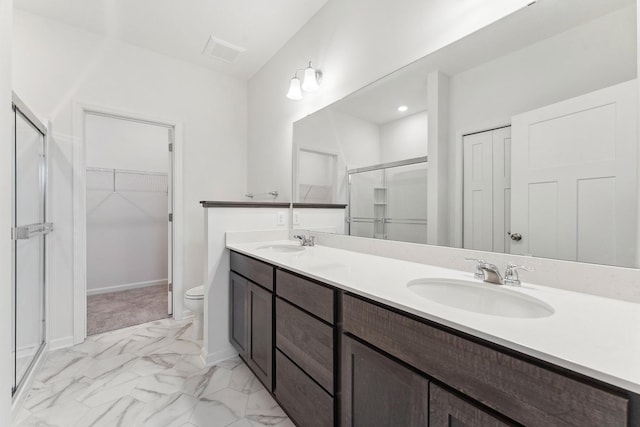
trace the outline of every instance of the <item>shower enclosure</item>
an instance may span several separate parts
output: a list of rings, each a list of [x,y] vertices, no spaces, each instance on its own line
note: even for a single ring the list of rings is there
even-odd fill
[[[46,192],[47,170],[46,128],[26,106],[14,95],[13,101],[14,141],[13,226],[12,232],[13,248],[12,319],[12,348],[13,362],[12,394],[19,390],[43,350],[45,342],[45,282],[46,236],[52,229],[52,224],[46,222],[45,196]]]
[[[348,170],[349,194],[349,214],[347,218],[349,235],[419,243],[427,243],[427,156],[395,162]]]

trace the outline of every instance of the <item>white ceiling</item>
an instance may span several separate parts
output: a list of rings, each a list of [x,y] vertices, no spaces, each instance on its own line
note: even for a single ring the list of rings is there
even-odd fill
[[[16,8],[119,40],[166,55],[177,58],[218,71],[244,78],[248,78],[257,72],[328,0],[133,0],[14,0]],[[201,54],[210,35],[246,49],[235,63],[231,64]]]

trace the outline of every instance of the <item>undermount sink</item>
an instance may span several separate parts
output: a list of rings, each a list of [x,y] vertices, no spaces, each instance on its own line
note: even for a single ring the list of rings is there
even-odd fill
[[[552,307],[539,299],[495,285],[491,285],[479,282],[451,279],[435,278],[413,280],[407,284],[408,289],[424,298],[437,303],[473,312],[497,316],[516,318],[541,318],[550,316],[555,312]]]
[[[298,245],[279,244],[270,245],[262,246],[255,248],[258,250],[262,250],[274,252],[290,253],[304,251],[305,247]]]

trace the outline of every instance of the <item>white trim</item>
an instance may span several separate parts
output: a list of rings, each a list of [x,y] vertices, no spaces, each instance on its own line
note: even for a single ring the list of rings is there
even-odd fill
[[[201,360],[205,366],[213,366],[223,361],[236,357],[238,353],[232,346],[228,346],[228,347],[217,351],[213,353],[207,353],[204,347],[202,348],[200,356]]]
[[[75,344],[73,336],[66,336],[68,337],[64,337],[53,340],[49,343],[49,351],[52,351],[73,346]]]
[[[165,277],[164,279],[160,279],[148,281],[116,285],[108,286],[100,288],[92,289],[87,289],[87,296],[96,295],[127,290],[134,289],[142,288],[159,285],[168,285],[168,281]]]
[[[175,295],[182,295],[183,265],[183,167],[182,163],[183,143],[183,127],[181,121],[161,119],[140,114],[77,102],[75,102],[73,108],[73,217],[74,221],[73,276],[73,344],[82,343],[86,337],[86,199],[86,158],[85,131],[84,126],[86,113],[90,113],[107,115],[145,122],[152,124],[174,128],[173,166],[173,195],[174,199],[173,222],[174,231],[173,248],[173,284],[174,306],[173,317],[178,320],[182,319],[183,301]]]
[[[39,356],[32,367],[28,372],[20,388],[16,392],[12,399],[12,420],[15,422],[25,399],[31,390],[34,381],[47,358],[49,349],[49,347],[46,342]]]

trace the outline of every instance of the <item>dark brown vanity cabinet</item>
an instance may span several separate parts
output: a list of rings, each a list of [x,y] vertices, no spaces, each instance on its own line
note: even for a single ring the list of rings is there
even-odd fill
[[[248,346],[249,328],[249,322],[250,316],[247,308],[248,304],[248,291],[249,284],[248,280],[232,271],[230,274],[230,308],[231,318],[230,339],[232,344],[239,353],[242,358],[246,359]]]
[[[293,420],[300,426],[333,426],[335,417],[335,403],[336,345],[337,334],[335,324],[335,289],[288,272],[277,269],[276,274],[276,377],[274,395]]]
[[[513,420],[513,424],[546,427],[555,426],[594,427],[611,426],[622,427],[627,425],[629,399],[577,379],[497,348],[477,342],[413,317],[351,295],[343,295],[343,327],[345,332],[353,335],[408,365],[435,381],[444,384],[464,395],[466,400],[476,402],[472,405],[463,405],[464,401],[444,397],[445,390],[437,390],[430,395],[432,405],[430,417],[435,426],[511,425],[501,424],[496,420],[484,425],[485,420],[493,419],[478,408],[487,407],[487,412],[495,412],[500,418]],[[348,390],[349,375],[343,378],[342,388]],[[349,411],[348,402],[343,393],[344,410]]]
[[[269,265],[237,253],[231,252],[230,292],[230,305],[231,317],[230,334],[231,342],[248,365],[268,390],[272,391],[273,385],[273,267]]]
[[[379,426],[428,426],[429,390],[429,383],[426,378],[369,347],[345,335],[342,342],[342,402],[341,425],[358,427]]]
[[[494,417],[476,406],[433,384],[430,385],[429,412],[429,427],[503,427],[514,426],[514,424],[508,424]]]
[[[273,328],[272,324],[273,312],[273,297],[272,293],[250,282],[249,281],[248,302],[249,320],[248,337],[249,335],[246,361],[253,371],[270,392],[273,388]]]
[[[622,427],[639,425],[640,397],[636,395],[407,313],[281,269],[243,255],[231,252],[231,341],[248,365],[273,394],[280,405],[298,426],[324,427],[337,426],[472,427],[538,426],[543,427]]]

